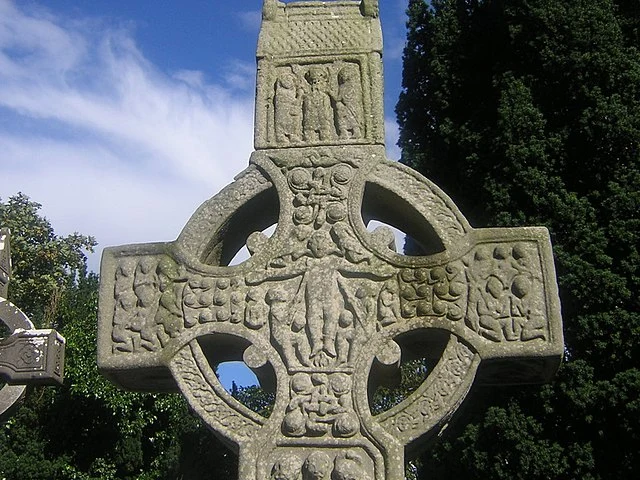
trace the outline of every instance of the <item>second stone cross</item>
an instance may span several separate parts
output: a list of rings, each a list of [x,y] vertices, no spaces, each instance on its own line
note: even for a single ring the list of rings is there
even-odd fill
[[[353,479],[402,480],[405,450],[420,448],[439,432],[464,399],[474,381],[485,383],[523,383],[548,381],[554,373],[564,352],[560,310],[549,236],[545,228],[473,229],[449,198],[430,181],[402,165],[386,160],[384,146],[382,40],[377,0],[286,2],[265,0],[258,52],[255,147],[249,166],[233,183],[199,207],[175,242],[105,249],[101,273],[99,342],[99,365],[104,374],[124,388],[146,391],[181,391],[196,412],[238,454],[240,480]],[[226,393],[215,374],[216,365],[229,360],[242,360],[257,373],[263,387],[275,391],[276,402],[268,419],[253,412]],[[370,400],[377,386],[394,383],[401,360],[426,357],[432,367],[424,383],[400,404],[377,416],[371,413]],[[396,251],[393,232],[384,226],[369,232],[366,227],[373,219],[397,227],[412,237],[422,248],[422,256],[406,256]],[[240,265],[227,265],[244,244],[252,255]],[[275,233],[268,238],[262,231],[277,222]]]

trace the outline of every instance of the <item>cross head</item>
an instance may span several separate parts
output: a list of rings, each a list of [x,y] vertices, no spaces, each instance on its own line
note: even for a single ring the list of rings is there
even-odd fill
[[[545,228],[473,229],[452,201],[434,184],[409,168],[385,158],[382,106],[382,36],[376,1],[294,2],[265,1],[258,50],[255,145],[248,169],[196,211],[175,242],[113,247],[104,251],[101,270],[98,355],[101,372],[126,389],[146,391],[181,391],[195,411],[239,457],[240,480],[352,479],[403,480],[405,452],[421,448],[445,426],[474,384],[546,382],[552,377],[562,357],[563,343],[559,302],[549,235]],[[270,417],[258,415],[229,395],[215,375],[216,366],[228,360],[242,360],[256,373],[263,387],[276,393]],[[401,361],[425,357],[431,366],[426,380],[406,400],[381,414],[372,414],[370,403],[377,386],[396,383]],[[420,256],[406,256],[396,250],[394,233],[385,224],[396,226],[413,238],[423,251]],[[250,256],[238,265],[228,266],[237,251],[246,244]],[[274,223],[278,225],[271,237],[262,232]],[[366,229],[373,220],[381,222],[377,228]]]

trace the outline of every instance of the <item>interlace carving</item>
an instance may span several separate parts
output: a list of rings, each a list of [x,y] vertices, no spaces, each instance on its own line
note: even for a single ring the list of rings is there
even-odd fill
[[[545,228],[473,229],[446,194],[416,172],[385,159],[382,105],[381,38],[376,1],[281,2],[266,0],[259,46],[255,149],[248,169],[220,193],[200,206],[175,242],[106,249],[101,274],[99,361],[101,369],[113,380],[130,389],[180,390],[208,425],[238,450],[240,480],[400,480],[404,478],[404,449],[435,437],[464,399],[477,376],[483,382],[523,383],[549,380],[563,353],[562,332],[549,236]],[[220,362],[243,360],[276,397],[269,419],[252,412],[224,391],[214,372]],[[425,381],[400,404],[374,416],[369,403],[377,386],[393,384],[403,359],[426,358],[432,366]],[[393,231],[384,225],[367,231],[368,220],[399,221],[430,254],[410,258],[397,252]],[[250,255],[237,266],[226,263],[245,245]],[[275,232],[269,237],[264,230],[276,222]]]

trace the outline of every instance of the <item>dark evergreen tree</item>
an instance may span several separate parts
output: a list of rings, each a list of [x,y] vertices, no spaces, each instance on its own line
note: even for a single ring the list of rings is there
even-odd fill
[[[475,227],[545,225],[551,230],[560,287],[566,340],[566,358],[553,385],[537,387],[493,389],[488,393],[478,389],[465,424],[422,458],[424,479],[619,479],[634,478],[640,470],[640,368],[640,36],[640,4],[634,0],[410,0],[408,37],[404,60],[404,89],[397,107],[404,162],[425,174],[451,196]]]

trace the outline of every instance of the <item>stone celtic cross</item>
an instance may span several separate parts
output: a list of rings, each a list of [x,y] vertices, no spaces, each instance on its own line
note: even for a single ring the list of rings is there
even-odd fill
[[[27,385],[57,385],[63,383],[65,339],[53,329],[35,329],[30,319],[18,308],[6,299],[11,275],[10,231],[3,228],[0,232],[0,322],[10,335],[0,340],[0,379],[7,383],[0,390],[0,419],[4,419],[23,396]]]
[[[176,241],[105,249],[101,268],[99,366],[106,376],[126,389],[182,392],[196,412],[238,454],[240,480],[352,479],[403,480],[405,449],[417,449],[441,430],[474,383],[529,383],[550,380],[562,357],[563,343],[557,288],[548,232],[544,228],[472,229],[451,200],[430,181],[400,164],[385,160],[383,119],[382,39],[377,0],[284,2],[265,0],[258,52],[255,148],[248,169],[196,211]],[[227,360],[242,360],[257,373],[263,387],[276,392],[275,405],[269,419],[256,414],[228,395],[214,373],[215,366]],[[426,357],[432,366],[425,382],[400,404],[379,415],[371,414],[370,399],[377,386],[397,381],[400,360]],[[372,220],[396,226],[414,238],[423,248],[423,256],[408,257],[395,251],[393,232],[384,226],[368,232],[366,225]],[[238,266],[227,265],[244,244],[252,255]],[[275,233],[268,238],[262,231],[277,222]]]

